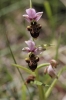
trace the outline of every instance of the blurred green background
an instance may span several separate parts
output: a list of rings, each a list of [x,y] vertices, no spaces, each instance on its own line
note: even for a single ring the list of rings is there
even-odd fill
[[[30,35],[26,28],[29,23],[25,21],[22,15],[26,13],[25,10],[30,7],[29,2],[29,0],[0,0],[0,100],[29,100],[29,96],[26,97],[28,98],[24,98],[24,94],[28,92],[25,88],[21,82],[21,80],[18,72],[17,69],[12,66],[12,65],[14,62],[10,53],[10,51],[8,47],[7,39],[6,38],[6,34],[7,34],[9,41],[9,43],[14,54],[14,56],[16,60],[19,65],[27,66],[24,59],[26,56],[22,51],[22,49],[25,45],[24,41],[30,39]],[[33,8],[35,8],[37,12],[42,11],[44,12],[42,17],[39,21],[38,24],[39,22],[42,26],[42,29],[38,39],[37,38],[36,43],[37,45],[46,43],[49,44],[49,43],[55,45],[53,46],[48,48],[41,56],[41,58],[40,63],[45,62],[49,62],[51,58],[54,58],[56,54],[57,46],[60,35],[61,35],[60,42],[60,44],[58,50],[57,58],[59,62],[59,64],[57,68],[57,71],[66,65],[66,0],[32,0],[32,4]],[[63,73],[63,75],[61,75],[49,98],[47,99],[50,100],[66,100],[66,73]],[[38,96],[37,91],[35,87],[30,85],[29,88],[31,92],[31,96],[32,96],[31,100],[38,100]],[[40,80],[45,82],[46,83],[51,84],[50,80],[53,81],[49,76],[43,76],[43,71],[42,69],[39,71],[40,75]],[[27,74],[23,71],[21,70],[25,81]]]

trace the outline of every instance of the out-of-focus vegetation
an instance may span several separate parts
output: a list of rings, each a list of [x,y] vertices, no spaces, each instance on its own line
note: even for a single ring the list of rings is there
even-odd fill
[[[24,41],[29,39],[30,37],[29,31],[28,33],[26,29],[26,28],[29,23],[25,21],[22,15],[25,14],[25,10],[30,7],[29,2],[29,0],[25,1],[27,0],[0,0],[0,100],[28,100],[29,98],[29,96],[26,97],[25,92],[28,96],[28,91],[27,91],[22,83],[18,72],[17,69],[12,66],[13,62],[14,64],[12,57],[8,48],[8,44],[6,38],[6,34],[7,34],[9,41],[9,43],[14,54],[14,56],[18,64],[21,65],[26,66],[24,59],[26,55],[23,54],[22,51],[21,51],[24,45]],[[66,1],[62,0],[33,0],[32,3],[33,7],[35,8],[38,13],[38,11],[42,11],[44,12],[42,17],[39,21],[39,22],[42,26],[42,29],[38,40],[36,41],[38,45],[41,44],[47,43],[48,44],[54,44],[54,46],[50,47],[47,51],[43,53],[41,59],[40,63],[45,62],[50,62],[48,61],[52,58],[55,58],[56,49],[58,41],[60,34],[61,34],[60,44],[58,50],[57,59],[58,57],[59,64],[57,70],[61,69],[62,67],[66,65],[66,27]],[[66,98],[64,99],[66,92],[66,73],[65,73],[59,78],[58,82],[52,92],[48,100],[65,100]],[[30,86],[32,85],[28,86],[31,92],[31,100],[36,100],[38,99],[37,95],[37,91],[35,86]],[[42,80],[46,83],[51,85],[50,81],[51,79],[48,75],[44,76],[43,73],[42,68],[39,72],[41,76],[40,75],[40,80]],[[22,74],[25,80],[27,75],[26,73],[22,71]],[[45,92],[47,88],[48,87],[46,87]]]

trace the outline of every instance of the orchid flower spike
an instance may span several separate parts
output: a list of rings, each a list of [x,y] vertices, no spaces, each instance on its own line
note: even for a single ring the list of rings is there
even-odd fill
[[[38,21],[41,17],[43,13],[44,12],[38,12],[37,14],[34,8],[28,8],[30,9],[26,9],[26,13],[28,14],[24,14],[23,17],[29,22],[34,21],[32,20]]]
[[[46,73],[52,78],[57,78],[58,80],[58,77],[55,73],[54,69],[53,69],[52,65],[47,66],[44,70],[44,74],[46,74]]]
[[[37,47],[36,48],[35,43],[32,39],[32,38],[29,40],[24,42],[26,43],[28,47],[25,47],[21,50],[27,53],[32,52],[37,55],[39,55],[43,50],[43,48],[41,47]]]

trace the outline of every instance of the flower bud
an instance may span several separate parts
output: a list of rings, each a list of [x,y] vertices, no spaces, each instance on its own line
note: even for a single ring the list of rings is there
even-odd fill
[[[28,84],[32,81],[34,81],[35,77],[35,76],[32,75],[30,76],[26,79],[26,84]]]
[[[52,66],[52,67],[56,68],[58,64],[56,60],[52,59],[50,62],[50,63]]]
[[[58,79],[58,76],[56,75],[54,70],[52,66],[50,65],[48,66],[44,69],[44,74],[46,74],[47,73],[51,78],[55,78],[54,77]]]

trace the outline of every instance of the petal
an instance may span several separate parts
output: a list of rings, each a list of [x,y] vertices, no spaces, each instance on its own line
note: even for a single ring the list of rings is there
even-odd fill
[[[49,65],[47,70],[48,72],[48,74],[53,73],[54,73],[54,70],[51,65]]]
[[[35,9],[31,8],[27,9],[26,8],[26,12],[29,17],[30,18],[34,18],[36,14],[36,13]]]
[[[39,47],[34,50],[34,51],[36,55],[39,55],[43,50],[43,48],[41,47]]]
[[[31,51],[30,50],[28,47],[25,47],[21,50],[27,53]]]
[[[54,77],[58,79],[58,76],[56,75],[54,70],[50,64],[47,69],[47,73],[49,74],[51,78],[55,78]]]
[[[35,14],[37,15],[36,16],[35,20],[38,21],[41,17],[43,13],[44,12],[39,12]]]
[[[33,51],[35,49],[35,45],[34,41],[30,40],[24,42],[28,45],[28,46],[30,49],[30,51]]]
[[[29,16],[25,14],[25,15],[22,16],[25,18],[29,23],[30,21],[30,20]]]

